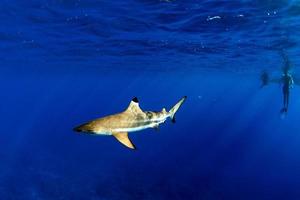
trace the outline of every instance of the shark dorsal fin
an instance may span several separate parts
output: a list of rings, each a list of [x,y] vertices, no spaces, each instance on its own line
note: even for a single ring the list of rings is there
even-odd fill
[[[139,106],[139,103],[137,98],[135,96],[131,101],[128,107],[125,112],[129,112],[135,114],[143,113],[143,112]]]
[[[113,133],[113,136],[121,143],[127,147],[131,149],[136,149],[136,148],[132,142],[130,140],[128,136],[128,133],[126,132],[120,132],[118,133]]]

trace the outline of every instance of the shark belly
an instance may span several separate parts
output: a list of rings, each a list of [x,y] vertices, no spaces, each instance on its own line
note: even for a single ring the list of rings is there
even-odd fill
[[[99,135],[104,135],[102,136],[108,135],[106,136],[112,135],[112,132],[94,132],[94,134]]]
[[[151,120],[142,122],[138,122],[134,125],[130,127],[115,128],[113,131],[114,132],[135,132],[150,128],[158,127],[159,125],[160,124],[165,122],[166,120],[166,118],[162,118],[164,119],[155,120]]]
[[[152,128],[158,125],[156,124],[158,123],[152,123],[147,125],[134,127],[120,128],[114,129],[113,133],[114,132],[135,132],[143,130],[148,128]]]

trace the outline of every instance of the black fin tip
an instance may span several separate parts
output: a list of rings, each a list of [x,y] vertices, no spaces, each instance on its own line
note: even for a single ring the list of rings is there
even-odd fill
[[[132,100],[133,102],[138,103],[139,102],[137,97],[134,97]]]

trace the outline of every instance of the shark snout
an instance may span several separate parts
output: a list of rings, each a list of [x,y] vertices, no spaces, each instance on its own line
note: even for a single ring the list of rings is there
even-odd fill
[[[75,127],[74,129],[73,127],[73,131],[79,133],[83,132],[79,127]]]
[[[72,130],[74,131],[78,134],[82,135],[83,134],[88,135],[92,135],[97,134],[95,132],[91,131],[83,130],[77,127]]]
[[[90,128],[87,123],[80,125],[74,128],[73,127],[73,131],[78,132],[90,132],[93,130],[90,130]]]

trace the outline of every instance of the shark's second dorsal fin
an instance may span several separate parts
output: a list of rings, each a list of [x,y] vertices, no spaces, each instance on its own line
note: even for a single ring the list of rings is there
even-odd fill
[[[127,147],[131,149],[136,149],[136,148],[132,142],[130,140],[128,136],[128,133],[126,132],[120,132],[118,133],[113,133],[113,136],[121,143]]]
[[[139,102],[137,98],[138,97],[134,97],[131,101],[128,107],[125,112],[129,112],[135,114],[143,113],[143,112],[139,106]]]

